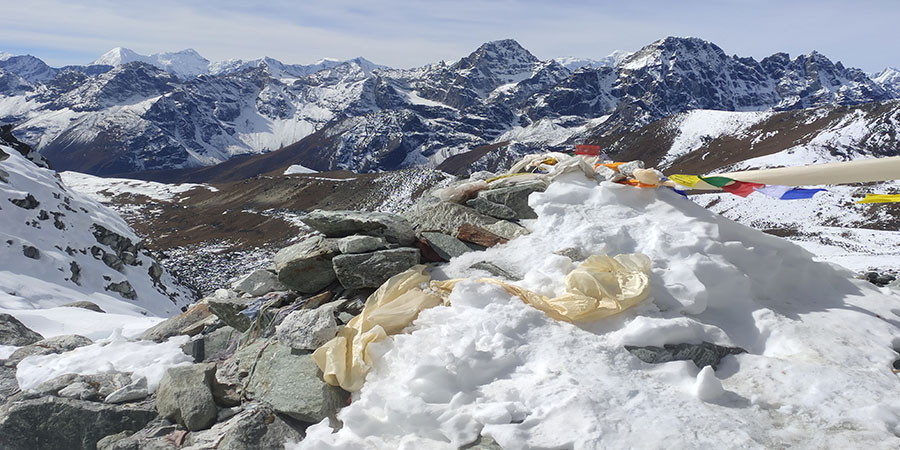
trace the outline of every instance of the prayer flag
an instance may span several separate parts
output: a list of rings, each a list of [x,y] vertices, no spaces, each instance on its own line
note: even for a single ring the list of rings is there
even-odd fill
[[[722,188],[730,183],[736,181],[730,178],[716,176],[712,176],[710,177],[697,177],[701,180],[713,186],[717,187]]]
[[[700,177],[693,175],[676,174],[668,176],[668,178],[678,184],[689,187],[694,187],[700,181]]]
[[[757,190],[755,189],[765,186],[762,184],[745,182],[733,180],[733,182],[729,184],[720,187],[725,191],[742,197],[746,197]],[[722,178],[721,176],[716,178]]]
[[[900,194],[894,194],[890,195],[886,194],[866,194],[865,198],[856,202],[857,203],[891,203],[900,202]]]
[[[589,145],[579,144],[575,146],[575,154],[577,155],[598,156],[602,149],[599,145]]]
[[[811,198],[818,192],[822,191],[826,191],[826,189],[819,188],[813,189],[794,188],[784,193],[779,199],[783,200],[806,199]]]

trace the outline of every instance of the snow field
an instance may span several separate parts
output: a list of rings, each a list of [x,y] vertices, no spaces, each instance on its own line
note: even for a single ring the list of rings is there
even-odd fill
[[[651,258],[651,298],[620,315],[592,323],[571,324],[554,321],[498,288],[473,281],[462,282],[451,296],[451,306],[425,310],[406,333],[378,345],[381,356],[362,389],[339,415],[344,427],[335,433],[325,422],[310,427],[307,438],[289,449],[368,448],[455,448],[474,441],[480,435],[491,437],[504,448],[696,448],[715,445],[731,448],[896,448],[900,443],[900,407],[895,402],[900,386],[889,366],[899,355],[891,348],[900,345],[900,297],[851,278],[849,270],[812,260],[812,254],[789,242],[734,223],[666,190],[645,190],[605,183],[598,186],[576,174],[529,198],[539,217],[527,225],[533,232],[499,247],[458,257],[432,276],[477,278],[488,274],[468,269],[474,262],[489,261],[520,278],[519,286],[549,295],[562,291],[564,275],[590,254],[643,252]],[[749,353],[724,357],[716,373],[685,361],[654,365],[643,363],[624,349],[624,345],[658,345],[705,342],[742,347]]]

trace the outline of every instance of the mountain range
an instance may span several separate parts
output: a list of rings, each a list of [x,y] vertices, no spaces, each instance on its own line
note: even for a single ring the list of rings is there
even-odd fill
[[[696,38],[667,37],[630,54],[618,52],[603,60],[560,58],[541,61],[513,40],[490,41],[454,63],[441,62],[413,69],[391,69],[360,58],[346,61],[324,60],[312,65],[291,65],[269,58],[211,63],[193,50],[144,56],[123,48],[113,49],[89,65],[52,68],[33,56],[4,56],[0,61],[0,122],[13,125],[14,136],[38,149],[56,168],[100,175],[147,173],[212,166],[239,155],[267,153],[282,148],[295,148],[291,163],[317,170],[383,171],[418,165],[437,166],[448,158],[488,144],[516,143],[520,152],[566,148],[585,139],[623,135],[670,115],[696,109],[731,111],[778,111],[890,101],[900,93],[900,74],[891,68],[870,77],[860,70],[843,66],[816,52],[791,58],[782,52],[760,60],[728,55],[715,44]]]

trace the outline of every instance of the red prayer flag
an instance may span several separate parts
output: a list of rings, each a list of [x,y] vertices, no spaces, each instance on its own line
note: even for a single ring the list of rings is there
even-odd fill
[[[755,191],[756,188],[761,188],[765,186],[764,184],[755,183],[749,182],[745,182],[734,180],[733,183],[720,187],[725,191],[742,197],[746,197]]]
[[[599,145],[589,145],[579,144],[575,146],[575,154],[579,155],[598,156],[602,149]]]

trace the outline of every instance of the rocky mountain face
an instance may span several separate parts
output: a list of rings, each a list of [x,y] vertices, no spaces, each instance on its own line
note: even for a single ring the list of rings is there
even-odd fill
[[[265,153],[293,144],[309,149],[292,162],[319,170],[380,171],[425,164],[435,166],[449,157],[480,146],[509,141],[535,148],[560,148],[586,135],[614,135],[634,130],[662,117],[697,108],[730,111],[790,110],[833,104],[849,105],[890,100],[896,93],[857,70],[846,68],[815,52],[791,59],[783,52],[761,60],[726,55],[718,46],[700,39],[670,37],[653,43],[630,55],[611,55],[614,65],[555,60],[541,61],[513,40],[491,41],[453,64],[439,63],[413,69],[387,69],[360,58],[341,62],[327,60],[308,66],[285,64],[272,59],[210,63],[191,51],[145,57],[118,48],[91,66],[50,69],[12,57],[0,62],[0,121],[15,124],[15,135],[42,151],[58,168],[104,175],[210,166],[242,154]],[[200,75],[185,77],[192,63]]]

